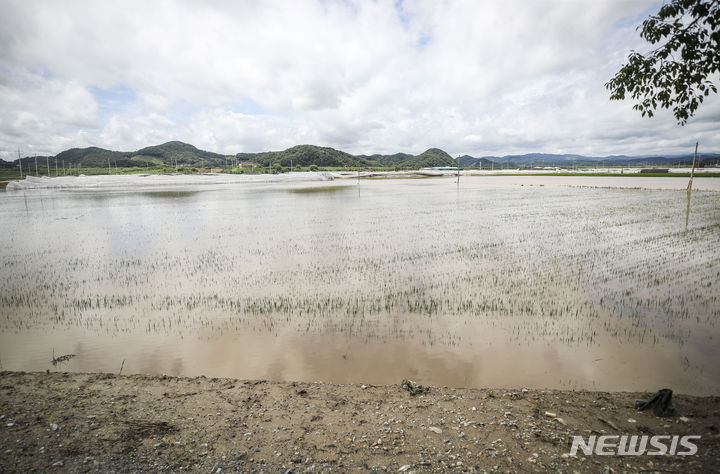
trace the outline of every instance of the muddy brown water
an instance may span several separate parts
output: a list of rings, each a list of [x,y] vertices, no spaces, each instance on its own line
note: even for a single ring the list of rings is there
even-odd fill
[[[685,231],[685,191],[665,189],[666,178],[620,178],[627,188],[657,187],[662,189],[600,189],[606,178],[573,177],[571,182],[544,177],[462,177],[459,186],[453,178],[218,185],[164,189],[23,191],[0,194],[3,230],[0,236],[0,361],[3,369],[91,371],[154,373],[373,384],[398,383],[405,377],[431,385],[650,391],[665,387],[692,394],[717,394],[720,387],[719,303],[716,286],[720,280],[720,192],[695,192],[688,226]],[[52,354],[77,356],[53,367]]]

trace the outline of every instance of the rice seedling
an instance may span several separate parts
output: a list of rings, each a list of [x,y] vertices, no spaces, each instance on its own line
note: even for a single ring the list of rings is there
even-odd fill
[[[78,357],[66,362],[71,371],[115,365],[129,353],[139,354],[127,370],[140,370],[140,358],[152,359],[158,370],[188,374],[215,371],[217,360],[194,366],[221,341],[228,341],[224,348],[249,366],[228,368],[219,374],[242,377],[264,373],[288,346],[305,348],[309,341],[335,348],[316,370],[323,374],[335,374],[338,364],[363,364],[361,357],[341,358],[350,346],[369,359],[368,346],[393,354],[397,370],[414,370],[413,361],[439,359],[450,365],[462,360],[483,360],[484,373],[463,374],[459,383],[487,384],[487,377],[496,377],[499,385],[521,384],[500,362],[512,352],[546,373],[561,353],[563,369],[543,386],[587,386],[592,380],[572,361],[603,359],[616,352],[639,358],[651,350],[668,358],[671,376],[686,390],[711,391],[720,387],[720,372],[715,367],[720,306],[714,286],[720,279],[720,256],[709,243],[720,237],[720,193],[695,192],[691,223],[685,232],[681,191],[493,185],[484,178],[470,177],[450,188],[447,180],[363,181],[363,194],[324,191],[346,189],[333,183],[305,189],[295,185],[227,186],[166,192],[75,192],[47,191],[5,196],[0,212],[8,229],[0,237],[0,357],[7,368],[45,369],[27,362],[39,335],[61,339],[64,333]],[[123,348],[83,355],[76,347],[96,341],[123,341]],[[395,382],[395,367],[380,368],[378,380]],[[635,379],[628,373],[618,386],[631,389]],[[286,374],[286,378],[303,378],[303,371]],[[9,347],[10,338],[24,342]],[[260,348],[251,341],[266,341]]]

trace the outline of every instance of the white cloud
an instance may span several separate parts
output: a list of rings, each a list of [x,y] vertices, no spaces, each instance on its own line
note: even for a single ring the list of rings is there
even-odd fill
[[[24,153],[30,154],[47,152],[48,149],[60,149],[71,145],[79,130],[95,128],[97,122],[98,108],[91,94],[82,84],[75,80],[60,80],[44,77],[43,75],[15,69],[9,71],[0,69],[0,142],[8,157],[14,157],[13,150],[21,147]]]
[[[625,59],[630,49],[644,47],[634,27],[658,0],[618,1],[543,0],[539,1],[340,1],[196,2],[192,1],[50,2],[22,0],[0,4],[0,90],[0,157],[11,158],[17,146],[39,153],[56,153],[71,146],[97,145],[126,151],[176,138],[216,152],[275,150],[302,143],[334,146],[353,153],[418,152],[435,145],[453,154],[500,154],[530,152],[573,152],[597,155],[686,151],[687,143],[699,138],[705,149],[719,150],[720,103],[712,96],[689,126],[679,127],[668,113],[653,120],[641,119],[628,102],[610,102],[603,86]]]

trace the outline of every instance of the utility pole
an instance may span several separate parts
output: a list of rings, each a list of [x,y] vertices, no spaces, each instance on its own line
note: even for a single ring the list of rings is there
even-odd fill
[[[46,156],[46,160],[47,174],[49,178],[50,173],[49,162],[49,158],[50,157]]]
[[[55,159],[55,163],[56,173],[56,177],[58,177],[58,164],[56,156]]]
[[[19,146],[18,148],[18,156],[20,171],[20,178],[22,178],[23,177],[22,172],[22,162],[21,160]]]
[[[111,174],[111,167],[109,155],[108,157],[108,174]]]
[[[37,158],[37,154],[35,157],[35,164],[36,172],[36,176],[39,176],[38,167]]]

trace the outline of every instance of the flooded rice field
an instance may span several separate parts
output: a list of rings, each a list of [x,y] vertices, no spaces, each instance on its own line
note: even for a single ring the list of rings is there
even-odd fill
[[[220,184],[128,189],[35,189],[0,193],[0,363],[5,370],[50,370],[155,373],[372,384],[397,383],[406,378],[433,385],[654,391],[665,387],[690,394],[717,394],[720,389],[720,245],[720,192],[694,192],[689,223],[685,229],[685,192],[665,189],[596,189],[598,178],[572,178],[574,187],[490,177],[462,177],[458,186],[452,178]],[[622,178],[629,188],[644,188],[648,178]],[[51,359],[68,353],[76,356],[53,366]]]

